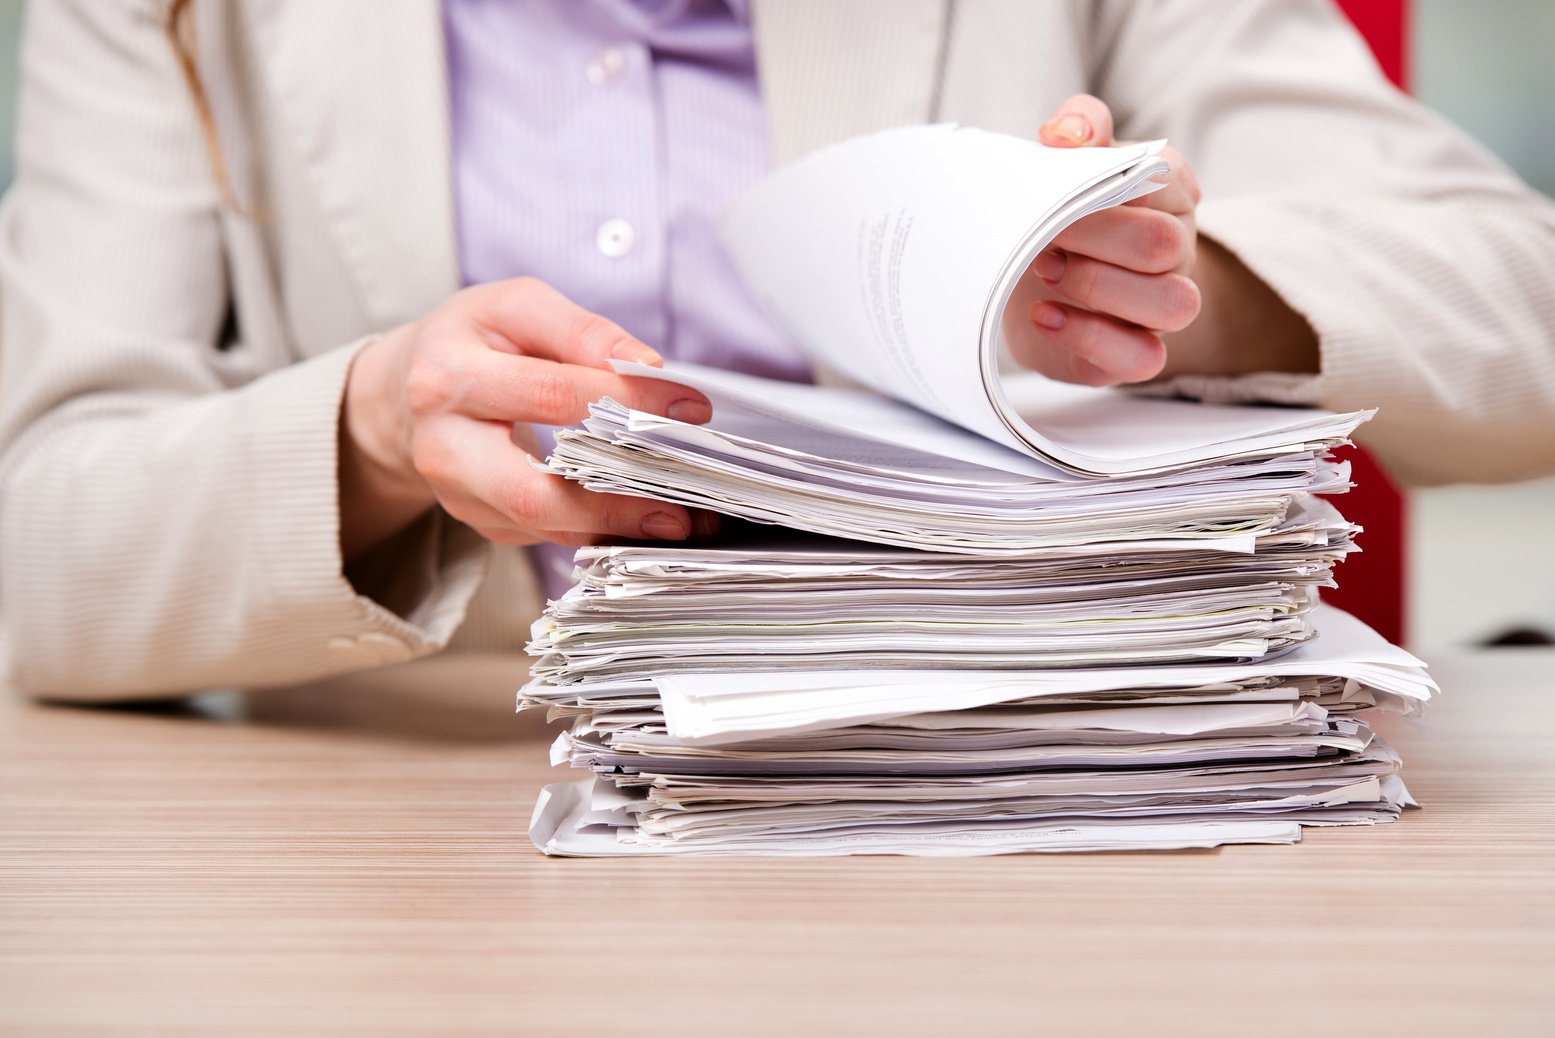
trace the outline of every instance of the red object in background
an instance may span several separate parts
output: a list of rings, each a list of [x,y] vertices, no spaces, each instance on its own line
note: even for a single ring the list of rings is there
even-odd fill
[[[1324,599],[1364,620],[1391,642],[1403,643],[1406,631],[1407,509],[1405,499],[1383,470],[1363,449],[1347,448],[1338,456],[1350,459],[1356,488],[1335,501],[1347,518],[1365,528],[1359,542],[1363,550],[1340,565],[1336,573],[1340,588],[1325,592]],[[1367,39],[1384,73],[1399,87],[1408,89],[1407,0],[1338,0],[1338,5]]]
[[[1336,451],[1336,457],[1351,461],[1355,489],[1333,500],[1347,519],[1365,529],[1357,541],[1363,550],[1339,565],[1335,574],[1340,587],[1323,592],[1324,600],[1359,617],[1391,642],[1403,643],[1405,632],[1406,568],[1407,564],[1406,511],[1404,497],[1369,453],[1353,446]]]
[[[1338,0],[1338,6],[1366,39],[1386,76],[1396,85],[1407,91],[1410,85],[1407,39],[1409,23],[1408,16],[1408,0]]]

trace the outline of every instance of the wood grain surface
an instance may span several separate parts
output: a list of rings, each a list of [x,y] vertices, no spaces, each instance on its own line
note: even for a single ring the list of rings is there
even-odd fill
[[[552,780],[540,721],[510,714],[522,664],[510,659],[436,661],[305,690],[207,699],[200,709],[86,709],[22,704],[0,693],[0,1035],[683,1035],[1224,1034],[1503,1035],[1555,1033],[1555,652],[1505,650],[1437,661],[1445,694],[1423,729],[1391,732],[1405,753],[1409,786],[1426,807],[1391,826],[1310,832],[1299,847],[1233,847],[1216,852],[942,859],[549,860],[533,851],[523,833],[537,787]]]

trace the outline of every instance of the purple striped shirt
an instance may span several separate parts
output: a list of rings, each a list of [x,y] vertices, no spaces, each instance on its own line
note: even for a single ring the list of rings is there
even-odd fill
[[[713,230],[720,209],[767,171],[768,157],[746,0],[444,0],[459,255],[464,282],[471,284],[529,274],[548,282],[579,304],[618,323],[668,357],[794,380],[809,380],[809,363],[781,335],[740,283]],[[549,594],[556,595],[570,583],[570,551],[543,546],[534,552]]]

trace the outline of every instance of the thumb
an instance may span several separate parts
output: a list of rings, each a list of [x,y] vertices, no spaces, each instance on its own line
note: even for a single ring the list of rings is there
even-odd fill
[[[1046,145],[1056,147],[1109,146],[1113,143],[1113,122],[1109,107],[1095,96],[1080,93],[1071,97],[1062,103],[1054,114],[1039,130],[1039,141]]]

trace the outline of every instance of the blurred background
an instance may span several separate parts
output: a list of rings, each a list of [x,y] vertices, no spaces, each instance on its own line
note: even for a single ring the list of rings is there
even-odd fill
[[[1408,493],[1407,641],[1418,649],[1489,640],[1521,627],[1555,633],[1555,479],[1507,487],[1454,487]],[[1412,90],[1417,97],[1469,131],[1541,191],[1555,196],[1555,4],[1548,0],[1500,0],[1490,5],[1448,0],[1413,0],[1410,10],[1408,60]],[[11,142],[16,82],[16,52],[23,0],[0,0],[0,186],[9,183],[12,170]]]
[[[1501,488],[1450,488],[1410,493],[1409,643],[1420,648],[1489,639],[1524,624],[1555,634],[1555,479]],[[1546,195],[1555,195],[1555,63],[1555,4],[1545,0],[1502,0],[1488,5],[1449,0],[1415,0],[1412,13],[1412,82],[1414,95],[1470,132]]]

